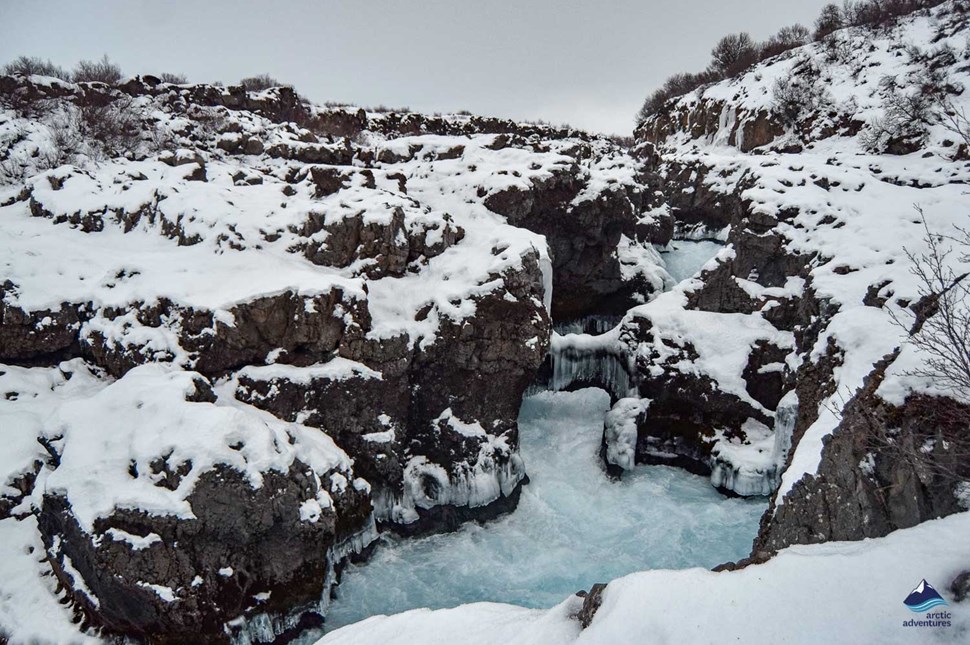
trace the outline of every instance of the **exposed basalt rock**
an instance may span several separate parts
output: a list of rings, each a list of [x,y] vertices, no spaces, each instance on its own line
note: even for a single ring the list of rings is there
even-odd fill
[[[966,406],[950,399],[911,395],[902,406],[890,405],[875,394],[893,357],[888,357],[870,374],[863,389],[845,406],[839,426],[825,441],[818,473],[807,475],[797,482],[781,504],[776,504],[764,515],[754,551],[776,551],[794,544],[807,544],[835,540],[854,540],[885,535],[896,529],[910,527],[931,518],[942,517],[961,510],[955,495],[955,484],[970,477],[970,467],[948,448],[947,438],[966,431],[962,422],[970,413]]]
[[[83,317],[77,306],[63,305],[57,310],[44,310],[28,312],[19,307],[8,305],[3,298],[4,292],[15,290],[15,286],[8,281],[0,289],[0,360],[21,363],[55,361],[65,358],[78,351],[78,334]]]
[[[966,570],[957,575],[950,584],[950,590],[956,602],[962,602],[968,597],[970,597],[970,570]]]
[[[637,351],[635,368],[638,397],[651,400],[647,412],[638,418],[638,434],[636,446],[636,461],[640,463],[677,465],[699,474],[710,475],[711,452],[718,429],[743,439],[742,425],[750,418],[770,426],[772,420],[761,411],[736,395],[721,390],[713,380],[703,374],[685,373],[677,368],[682,361],[695,361],[699,356],[688,342],[664,358],[653,349],[655,330],[647,319],[635,318],[624,327],[627,343],[634,347],[639,346],[648,351]],[[764,358],[753,352],[749,356],[749,365],[753,362],[757,365]],[[771,391],[770,396],[780,398],[780,392]]]
[[[574,169],[562,170],[524,190],[514,187],[488,195],[484,202],[488,208],[508,218],[509,223],[546,235],[553,262],[555,289],[553,293],[553,319],[566,320],[590,314],[622,313],[632,304],[616,255],[616,248],[623,233],[633,236],[635,206],[630,195],[620,189],[605,190],[593,199],[575,200],[585,186]]]
[[[189,499],[195,519],[179,519],[121,510],[97,523],[93,536],[81,529],[64,498],[46,495],[39,521],[53,571],[88,624],[118,634],[149,639],[153,642],[226,641],[225,623],[254,612],[286,615],[299,607],[318,604],[328,594],[334,567],[344,556],[340,543],[367,533],[370,520],[369,495],[350,486],[331,494],[335,507],[325,510],[314,523],[301,520],[300,504],[321,490],[332,491],[331,480],[315,480],[306,465],[295,462],[288,473],[266,472],[262,488],[253,489],[248,481],[230,468],[219,467],[201,477]],[[159,536],[146,547],[137,547],[112,535]]]
[[[312,213],[302,232],[307,238],[322,230],[327,234],[324,242],[309,242],[305,248],[305,255],[312,263],[342,268],[363,260],[361,273],[371,279],[403,275],[409,264],[418,260],[426,260],[439,255],[464,237],[464,230],[454,225],[450,216],[445,215],[441,223],[408,225],[403,209],[396,207],[391,211],[389,218],[377,219],[364,213],[346,217],[330,223],[325,222],[325,216]]]
[[[547,348],[551,322],[542,304],[543,284],[538,255],[534,251],[524,258],[521,269],[494,276],[502,280],[503,288],[475,298],[475,316],[457,321],[442,314],[436,340],[426,347],[410,347],[405,339],[385,339],[378,343],[361,338],[341,349],[342,356],[368,365],[341,375],[260,378],[258,370],[243,370],[238,377],[237,396],[286,419],[300,419],[302,423],[326,430],[356,461],[355,471],[374,485],[378,519],[405,534],[452,529],[467,519],[487,519],[514,508],[525,472],[517,451],[518,441],[517,414],[522,395],[532,381]]]
[[[114,375],[121,375],[136,365],[161,360],[177,360],[179,352],[186,352],[193,369],[208,374],[214,374],[244,365],[262,362],[270,352],[282,350],[284,362],[304,365],[327,359],[343,343],[363,334],[371,322],[365,301],[336,287],[326,294],[304,296],[289,292],[238,304],[229,311],[229,318],[221,319],[209,311],[186,308],[164,300],[152,304],[140,303],[126,309],[109,308],[101,310],[86,323],[81,332],[82,351]],[[156,346],[146,347],[137,335],[137,330],[146,329],[177,329],[177,347],[162,349]],[[131,341],[125,336],[129,333],[135,334]],[[338,309],[342,315],[333,315]]]
[[[686,133],[693,139],[715,138],[746,152],[768,145],[786,132],[776,115],[766,110],[749,111],[744,109],[738,110],[723,100],[705,99],[686,106],[678,103],[648,119],[638,127],[635,133],[638,140],[659,145],[675,134]]]
[[[603,599],[603,595],[608,585],[604,583],[596,583],[591,588],[589,592],[584,591],[577,594],[583,598],[583,604],[577,618],[584,629],[589,627],[602,603]]]

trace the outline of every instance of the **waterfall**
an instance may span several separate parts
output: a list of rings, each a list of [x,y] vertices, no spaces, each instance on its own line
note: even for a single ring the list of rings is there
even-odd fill
[[[636,383],[632,376],[631,359],[626,348],[618,342],[615,333],[605,333],[600,335],[578,334],[561,335],[554,332],[551,340],[549,353],[535,383],[526,394],[533,394],[543,390],[562,391],[579,389],[585,387],[598,387],[606,390],[614,401],[636,395]],[[606,322],[582,324],[599,324],[605,326]]]

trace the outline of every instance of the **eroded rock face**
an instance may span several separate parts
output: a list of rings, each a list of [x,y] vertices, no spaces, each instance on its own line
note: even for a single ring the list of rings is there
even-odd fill
[[[864,387],[845,407],[840,424],[826,440],[817,472],[798,481],[781,503],[775,503],[765,515],[754,545],[754,552],[773,552],[794,544],[809,544],[835,540],[854,540],[883,536],[894,530],[913,526],[929,519],[941,517],[963,510],[956,497],[955,485],[970,476],[970,467],[953,450],[946,438],[959,436],[966,428],[960,420],[968,417],[966,406],[950,399],[921,396],[910,396],[901,407],[889,404],[875,394],[893,357],[889,357],[870,374]]]
[[[119,376],[138,364],[165,359],[178,360],[180,350],[188,353],[188,365],[206,374],[219,373],[242,365],[261,362],[272,351],[280,352],[282,360],[296,364],[308,364],[327,359],[341,344],[361,335],[369,325],[369,315],[364,301],[335,288],[327,295],[303,296],[290,292],[239,304],[229,312],[229,316],[219,319],[210,311],[190,309],[165,301],[148,306],[136,304],[128,310],[107,309],[100,311],[81,329],[82,351],[111,373]],[[157,346],[146,347],[139,341],[140,331],[146,330],[178,329],[177,343],[166,357]],[[345,315],[337,316],[332,312],[338,310]]]
[[[623,233],[633,236],[635,206],[630,195],[620,188],[608,189],[589,199],[578,198],[585,185],[574,171],[564,171],[535,183],[528,189],[511,188],[489,195],[484,202],[489,209],[507,217],[510,223],[546,235],[550,248],[554,267],[553,318],[557,320],[577,319],[589,314],[620,313],[630,306],[628,283],[624,281],[616,255],[616,248]]]
[[[223,466],[203,475],[188,499],[196,518],[187,520],[122,510],[97,522],[91,535],[79,526],[66,499],[51,495],[45,497],[39,520],[53,571],[90,624],[118,634],[150,639],[154,642],[219,641],[228,640],[224,625],[240,617],[260,613],[287,615],[302,607],[318,608],[327,597],[335,569],[351,549],[345,543],[367,539],[372,524],[369,494],[349,486],[330,494],[334,504],[311,523],[301,518],[301,505],[322,491],[334,491],[335,479],[316,480],[306,465],[296,461],[287,473],[266,472],[262,487],[256,489],[236,472]]]
[[[341,372],[309,371],[273,376],[273,367],[239,372],[236,396],[286,419],[296,419],[327,431],[355,460],[355,470],[375,487],[378,520],[395,530],[409,534],[457,528],[462,520],[491,517],[514,507],[525,471],[517,452],[518,441],[517,414],[522,395],[531,382],[547,350],[551,321],[542,303],[543,281],[537,254],[524,258],[522,269],[501,274],[503,288],[475,299],[475,316],[457,321],[443,315],[435,341],[426,347],[409,347],[405,339],[360,342],[346,347],[345,356],[375,366],[373,370],[358,363]]]
[[[693,139],[716,138],[745,152],[768,145],[785,133],[785,128],[776,115],[764,109],[754,111],[736,108],[727,101],[713,99],[705,99],[689,105],[675,104],[673,108],[651,117],[636,130],[637,139],[659,144],[676,133],[687,133]]]

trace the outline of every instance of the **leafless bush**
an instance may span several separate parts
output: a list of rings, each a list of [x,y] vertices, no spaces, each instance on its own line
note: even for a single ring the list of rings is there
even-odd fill
[[[412,111],[410,107],[406,106],[396,107],[390,107],[384,104],[380,104],[372,107],[366,107],[364,108],[366,112],[381,113],[381,114],[390,113],[409,113]]]
[[[69,73],[62,68],[54,64],[49,60],[44,60],[38,57],[33,57],[21,56],[3,67],[1,72],[5,75],[21,75],[26,76],[37,75],[57,78],[66,81],[70,79]]]
[[[712,58],[710,68],[714,72],[722,77],[733,76],[745,70],[758,60],[758,48],[748,33],[743,32],[726,36],[719,41],[712,50],[711,54]]]
[[[165,72],[159,75],[160,80],[165,83],[176,84],[184,84],[188,83],[187,78],[184,74],[178,74]]]
[[[957,136],[963,141],[963,145],[970,151],[970,118],[963,107],[958,106],[953,102],[952,97],[948,96],[942,100],[938,114],[941,125],[949,131]]]
[[[115,85],[121,81],[123,77],[122,71],[119,66],[109,60],[108,56],[104,55],[99,61],[92,61],[82,60],[75,67],[72,73],[72,80],[75,82],[99,82],[111,85]]]
[[[773,87],[771,109],[785,125],[790,127],[797,125],[800,121],[818,111],[832,102],[822,86],[817,83],[818,77],[818,71],[813,69],[803,73],[777,79]]]
[[[0,147],[3,151],[0,155],[0,184],[19,183],[31,175],[58,167],[69,163],[73,163],[82,140],[74,122],[63,113],[52,114],[46,126],[50,134],[44,144],[38,147],[32,147],[27,141],[27,130],[22,126],[15,129],[11,137],[0,142]]]
[[[109,157],[125,156],[136,151],[141,141],[141,123],[134,106],[134,98],[127,96],[123,96],[107,103],[82,102],[74,113],[74,123],[82,139],[90,141],[94,144],[93,149],[98,156]]]
[[[706,84],[720,80],[719,76],[709,71],[696,74],[685,73],[674,75],[666,80],[663,86],[647,97],[637,116],[637,123],[640,123],[660,111],[669,100],[675,97],[682,96]]]
[[[918,10],[935,6],[940,4],[945,0],[844,0],[842,14],[846,25],[874,28],[887,26],[895,22],[897,18],[914,12]]]
[[[811,33],[806,27],[797,24],[783,28],[766,42],[760,46],[759,59],[764,60],[773,57],[795,48],[807,44],[811,38]]]
[[[924,366],[914,371],[914,375],[927,378],[940,385],[952,388],[970,397],[970,274],[957,272],[952,267],[951,258],[956,257],[965,262],[970,262],[970,230],[957,228],[952,235],[931,232],[922,208],[917,207],[924,229],[924,240],[927,250],[918,254],[907,250],[907,256],[912,264],[912,271],[918,281],[920,299],[917,306],[917,320],[911,331],[909,342],[927,357]],[[907,328],[905,322],[897,318],[897,324]]]
[[[831,3],[824,6],[815,22],[813,36],[816,41],[821,41],[831,34],[845,26],[844,14],[841,8],[835,4]]]
[[[261,91],[286,85],[268,74],[263,74],[241,79],[239,84],[248,91]]]
[[[936,120],[936,109],[941,98],[937,92],[924,85],[911,88],[902,88],[895,77],[887,76],[882,79],[881,84],[887,95],[884,101],[884,117],[873,120],[866,129],[860,133],[860,142],[865,149],[876,153],[905,154],[920,148],[924,144],[929,133],[929,128]]]
[[[26,85],[15,86],[12,90],[0,93],[0,109],[11,110],[18,118],[37,119],[49,114],[53,106],[53,102],[42,95],[33,91]]]

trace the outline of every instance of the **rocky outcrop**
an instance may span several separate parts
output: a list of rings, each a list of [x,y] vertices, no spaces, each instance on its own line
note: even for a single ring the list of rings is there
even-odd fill
[[[444,317],[434,343],[422,348],[409,347],[405,339],[367,340],[348,346],[345,355],[378,368],[373,370],[360,363],[300,370],[268,368],[244,369],[238,374],[236,396],[286,419],[295,419],[328,432],[355,460],[356,470],[374,486],[378,520],[394,530],[410,534],[456,528],[462,520],[494,516],[497,510],[513,509],[525,471],[517,452],[518,438],[517,421],[519,403],[546,352],[551,322],[542,304],[543,280],[537,254],[525,258],[521,269],[502,274],[503,289],[475,299],[476,316],[459,321]]]
[[[864,387],[843,409],[839,426],[826,438],[818,471],[802,478],[782,500],[777,500],[762,519],[762,525],[754,545],[754,552],[773,552],[794,544],[807,544],[836,540],[854,540],[883,536],[894,530],[913,526],[929,519],[941,517],[963,510],[956,496],[956,485],[970,477],[970,467],[959,453],[959,446],[964,445],[965,419],[970,418],[970,408],[950,399],[913,395],[899,407],[886,402],[876,392],[893,357],[889,357],[870,374]]]
[[[188,520],[121,510],[95,524],[93,533],[86,533],[78,524],[66,499],[51,495],[45,497],[39,520],[53,573],[70,596],[86,624],[113,633],[160,642],[227,641],[226,624],[254,614],[274,614],[282,627],[308,609],[323,611],[335,571],[350,551],[359,550],[372,536],[370,499],[367,493],[346,485],[339,493],[330,493],[334,506],[322,511],[313,523],[301,519],[301,504],[322,492],[336,489],[334,478],[314,479],[308,466],[295,461],[288,473],[268,472],[258,490],[232,469],[221,467],[202,475],[188,499],[195,517]]]
[[[675,134],[686,133],[692,139],[703,139],[734,146],[745,152],[768,145],[785,133],[785,128],[776,115],[765,109],[755,110],[739,109],[730,102],[706,97],[694,102],[675,102],[660,113],[648,119],[638,127],[635,133],[638,141],[660,144]]]
[[[82,376],[44,374],[66,393],[39,381],[37,406],[27,406],[23,460],[7,472],[0,513],[35,513],[54,574],[85,625],[113,635],[170,642],[235,638],[266,642],[325,610],[331,584],[344,559],[361,552],[379,529],[410,535],[454,529],[465,521],[489,519],[514,508],[527,475],[518,450],[518,408],[549,350],[553,316],[566,321],[594,312],[618,315],[659,288],[655,275],[631,274],[631,264],[653,251],[641,245],[670,238],[672,218],[638,219],[643,200],[637,162],[613,142],[578,131],[474,116],[430,116],[310,105],[288,87],[256,93],[137,77],[116,87],[3,77],[0,91],[16,95],[21,106],[11,118],[26,127],[55,113],[76,116],[94,106],[123,125],[124,159],[104,142],[81,138],[81,147],[51,165],[34,153],[34,140],[17,139],[5,153],[24,177],[0,206],[15,262],[0,277],[0,360],[18,364],[16,378],[29,380],[67,358]],[[86,163],[91,149],[105,158],[99,166]]]
[[[610,188],[591,198],[583,198],[580,194],[587,187],[574,169],[564,169],[547,178],[535,181],[526,189],[514,187],[490,194],[483,201],[488,208],[506,217],[511,224],[545,235],[549,244],[554,269],[553,318],[558,321],[577,319],[590,314],[620,314],[633,304],[630,284],[624,280],[615,252],[622,233],[633,235],[636,196],[630,195],[621,188]]]

